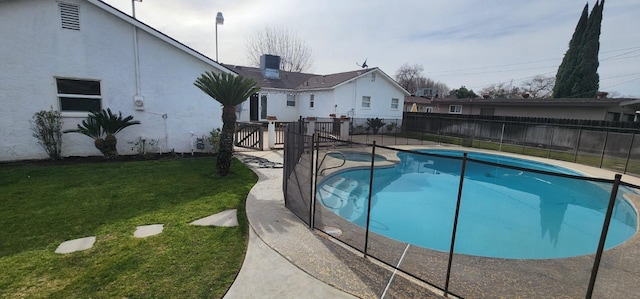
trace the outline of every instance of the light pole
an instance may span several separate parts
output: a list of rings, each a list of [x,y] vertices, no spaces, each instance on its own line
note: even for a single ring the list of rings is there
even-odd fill
[[[216,21],[215,33],[216,43],[216,62],[218,62],[218,24],[223,25],[224,23],[224,18],[221,12],[217,12]]]

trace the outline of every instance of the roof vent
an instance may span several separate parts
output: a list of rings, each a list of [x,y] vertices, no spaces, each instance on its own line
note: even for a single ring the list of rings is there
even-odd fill
[[[279,56],[267,54],[263,54],[260,58],[260,67],[262,74],[264,78],[275,79],[279,79],[279,70],[281,58]]]
[[[61,18],[62,29],[80,30],[79,9],[79,5],[59,2]]]

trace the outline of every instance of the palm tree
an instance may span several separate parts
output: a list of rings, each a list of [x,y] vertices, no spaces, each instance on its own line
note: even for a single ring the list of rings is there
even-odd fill
[[[80,133],[94,139],[94,145],[108,159],[116,158],[118,154],[116,146],[117,144],[117,138],[114,136],[123,129],[132,125],[140,124],[139,120],[134,121],[132,116],[123,117],[121,112],[117,115],[113,114],[110,109],[102,110],[98,112],[91,112],[88,117],[79,124],[78,124],[76,129],[63,131],[66,133],[73,132]]]
[[[217,158],[217,174],[221,176],[226,176],[229,172],[233,151],[233,139],[235,131],[236,115],[236,106],[244,101],[260,89],[255,81],[251,79],[247,79],[227,73],[218,74],[211,72],[204,72],[193,84],[218,102],[223,106],[222,111],[222,117],[223,125],[220,137],[220,146]]]

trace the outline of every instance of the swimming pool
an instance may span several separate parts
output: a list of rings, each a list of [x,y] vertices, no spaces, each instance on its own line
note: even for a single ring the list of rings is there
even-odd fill
[[[456,253],[479,256],[518,259],[562,258],[590,254],[596,251],[611,188],[609,184],[591,182],[499,167],[468,161],[466,167],[455,248]],[[449,251],[461,166],[462,151],[429,150],[428,153],[444,155],[440,157],[405,153],[397,154],[401,161],[392,167],[377,167],[374,172],[370,229],[374,232],[399,241],[440,251]],[[322,181],[317,188],[317,198],[320,203],[337,215],[365,228],[369,188],[369,169],[351,169],[334,174]],[[605,246],[608,250],[626,241],[636,233],[637,217],[634,208],[619,193]],[[496,155],[469,152],[469,158],[514,166],[575,175],[573,171],[548,164]]]
[[[371,162],[371,153],[364,152],[348,151],[340,151],[338,152],[331,152],[327,153],[327,157],[328,156],[339,159],[344,159],[349,161],[364,162]],[[376,154],[373,159],[377,162],[384,161],[388,160],[384,156]]]

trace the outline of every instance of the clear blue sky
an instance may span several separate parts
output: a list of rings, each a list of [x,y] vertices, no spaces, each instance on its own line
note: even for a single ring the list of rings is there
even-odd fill
[[[489,0],[485,1],[467,0],[416,0],[396,1],[380,0],[362,1],[236,0],[232,1],[210,0],[144,0],[135,4],[138,19],[206,55],[215,59],[215,17],[218,10],[224,14],[225,22],[218,27],[219,59],[222,63],[248,65],[245,48],[246,40],[256,32],[267,26],[285,28],[304,40],[313,51],[314,63],[310,73],[326,74],[354,70],[366,57],[369,67],[379,67],[392,77],[403,63],[424,65],[424,76],[446,83],[451,89],[464,85],[477,91],[489,85],[504,82],[515,85],[536,75],[555,76],[586,0]],[[620,96],[640,97],[640,0],[606,0],[600,40],[600,91],[618,92]],[[131,14],[131,0],[103,0],[109,4],[127,13]],[[590,10],[596,1],[589,0]]]

